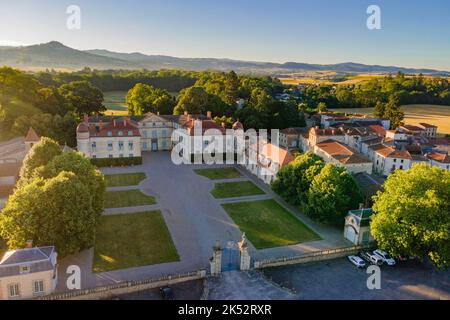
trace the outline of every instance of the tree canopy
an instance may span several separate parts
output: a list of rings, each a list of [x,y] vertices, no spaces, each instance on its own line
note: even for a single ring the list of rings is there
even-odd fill
[[[357,209],[363,198],[359,187],[354,179],[348,171],[343,167],[339,167],[332,164],[327,164],[318,175],[313,178],[308,194],[307,202],[302,207],[306,215],[320,222],[331,224],[340,225],[344,224],[344,219],[350,209]]]
[[[384,190],[379,192],[374,198],[374,204],[373,208],[375,213],[371,223],[371,231],[379,246],[393,256],[414,256],[422,258],[428,257],[437,267],[448,268],[450,264],[450,171],[422,164],[413,166],[411,170],[406,171],[400,170],[389,176],[384,185]]]
[[[134,115],[141,115],[150,112],[156,113],[159,112],[166,115],[172,114],[175,105],[175,101],[167,91],[159,88],[154,88],[153,86],[139,83],[137,84],[131,89],[128,92],[126,100],[128,108],[129,114]]]
[[[102,91],[95,87],[88,81],[74,81],[67,84],[62,85],[59,89],[61,96],[65,98],[71,108],[81,116],[84,114],[92,115],[90,114],[100,113],[106,110],[103,104],[104,98]]]

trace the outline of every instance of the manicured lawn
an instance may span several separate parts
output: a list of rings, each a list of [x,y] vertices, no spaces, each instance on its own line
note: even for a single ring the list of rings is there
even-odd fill
[[[267,200],[263,201],[223,204],[222,206],[233,220],[239,227],[242,232],[245,232],[250,242],[258,249],[262,249],[292,245],[300,243],[321,240],[319,236],[286,210],[273,200]]]
[[[129,173],[127,174],[123,174],[105,175],[105,179],[107,187],[113,187],[132,186],[137,185],[146,178],[146,174],[144,173]]]
[[[149,212],[101,217],[100,223],[97,229],[96,240],[94,251],[93,271],[97,273],[143,266],[173,262],[179,261],[180,259],[161,212],[157,211]]]
[[[204,169],[194,170],[197,174],[213,180],[230,179],[239,178],[243,177],[241,175],[236,169],[232,168],[215,168],[213,169]]]
[[[238,197],[246,196],[261,195],[265,194],[263,191],[250,181],[242,181],[244,182],[223,183],[219,183],[215,184],[215,188],[210,193],[217,199],[231,198]]]
[[[157,203],[154,197],[146,195],[139,190],[128,190],[126,191],[120,191],[106,192],[105,197],[105,208],[114,208],[133,207],[137,206],[152,205]]]

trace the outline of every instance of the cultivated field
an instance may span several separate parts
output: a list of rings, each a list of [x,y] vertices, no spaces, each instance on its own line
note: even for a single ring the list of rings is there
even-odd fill
[[[105,101],[104,104],[107,109],[108,110],[104,113],[107,115],[111,115],[122,116],[128,115],[128,112],[126,102],[126,98],[127,92],[125,91],[113,91],[109,92],[104,92],[104,97]]]
[[[405,123],[408,124],[416,125],[422,122],[433,124],[438,126],[438,132],[441,134],[450,134],[450,106],[424,105],[408,105],[403,107],[403,111],[405,112]],[[370,115],[372,115],[373,109],[369,108],[361,109],[350,109],[333,109],[333,111],[345,113],[360,113]]]
[[[301,76],[295,76],[287,78],[280,78],[283,84],[288,85],[310,85],[314,84],[325,85],[336,85],[340,86],[356,84],[371,80],[371,79],[376,78],[382,77],[385,75],[371,74],[363,74],[352,76],[344,77],[348,80],[340,81],[336,81],[330,80],[336,75],[330,74],[317,75],[307,76],[309,75]]]

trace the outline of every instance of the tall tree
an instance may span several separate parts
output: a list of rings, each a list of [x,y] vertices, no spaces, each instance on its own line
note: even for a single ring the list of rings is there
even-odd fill
[[[277,173],[277,178],[272,185],[273,190],[279,194],[288,202],[295,205],[299,205],[307,201],[308,192],[314,177],[319,174],[325,165],[322,158],[310,152],[298,156],[293,162],[283,168]]]
[[[44,166],[54,158],[62,153],[62,150],[58,143],[50,138],[42,137],[40,141],[32,147],[32,148],[25,158],[21,169],[19,185],[23,185],[29,183],[33,175],[35,169],[41,166]]]
[[[400,170],[389,176],[384,185],[384,190],[378,193],[374,198],[374,207],[375,215],[372,220],[371,231],[379,246],[393,256],[408,255],[423,258],[428,257],[439,268],[450,268],[450,171],[422,164],[413,166],[411,170],[406,171]]]
[[[100,113],[106,110],[103,104],[104,98],[102,91],[95,87],[88,81],[74,81],[67,84],[63,84],[59,89],[60,94],[66,99],[72,109],[77,112],[80,117],[84,114],[93,114]]]
[[[357,209],[363,198],[360,190],[354,179],[348,171],[343,167],[339,167],[332,164],[327,164],[318,175],[314,177],[309,190],[307,204],[303,206],[305,213],[312,218],[320,222],[338,225],[344,224],[344,218],[350,209]]]
[[[63,257],[75,253],[93,246],[95,239],[95,230],[100,215],[92,208],[92,199],[89,188],[72,172],[62,172],[52,179],[36,179],[30,183],[17,189],[11,197],[0,215],[0,236],[7,240],[10,249],[24,248],[27,240],[33,240],[34,244],[38,246],[55,245],[58,252]]]
[[[235,106],[238,98],[240,81],[237,75],[234,71],[231,71],[231,72],[227,74],[225,82],[225,101],[228,105],[233,106]]]
[[[175,105],[175,101],[170,95],[167,91],[160,89],[154,87],[150,85],[139,83],[129,90],[126,98],[129,114],[134,115],[141,115],[150,112],[156,113],[159,112],[162,114],[172,114]]]

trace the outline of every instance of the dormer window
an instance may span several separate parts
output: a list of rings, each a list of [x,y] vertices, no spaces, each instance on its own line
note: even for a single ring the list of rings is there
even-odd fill
[[[25,274],[30,273],[30,266],[28,265],[24,265],[20,266],[20,272],[21,274]]]
[[[119,131],[118,134],[118,136],[123,136],[124,135],[123,131]]]

